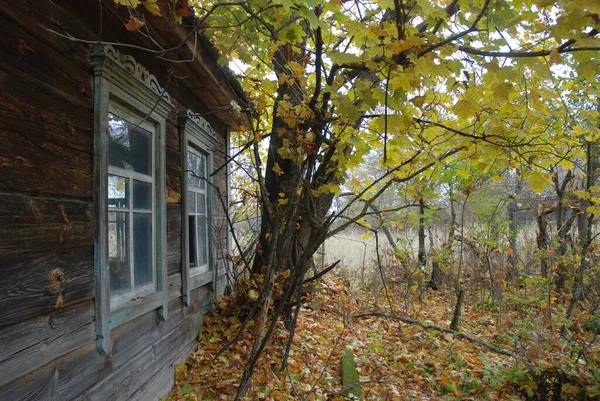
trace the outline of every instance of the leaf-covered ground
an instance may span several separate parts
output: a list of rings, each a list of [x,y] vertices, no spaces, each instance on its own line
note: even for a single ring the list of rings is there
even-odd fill
[[[281,372],[281,360],[288,334],[281,325],[259,362],[246,400],[344,400],[340,362],[345,349],[351,350],[354,354],[359,372],[363,397],[368,400],[517,400],[539,395],[541,390],[561,382],[563,399],[591,399],[600,393],[600,371],[597,360],[600,350],[596,345],[585,346],[591,335],[576,328],[568,344],[552,326],[553,318],[547,305],[530,305],[524,310],[505,308],[492,313],[487,305],[478,306],[475,297],[468,297],[465,303],[461,331],[519,355],[518,359],[498,354],[481,346],[446,333],[376,317],[356,318],[357,314],[374,311],[390,311],[389,302],[382,291],[352,288],[337,279],[327,278],[316,286],[307,296],[299,320],[287,370]],[[176,383],[167,400],[230,400],[234,397],[244,364],[252,345],[252,338],[247,334],[220,356],[215,356],[223,345],[236,336],[245,306],[239,306],[239,298],[230,297],[223,300],[218,310],[206,318],[200,336],[201,343],[185,364],[176,366]],[[399,296],[391,297],[394,312],[431,324],[447,327],[452,316],[452,301],[436,292],[425,292],[421,302],[411,301]]]

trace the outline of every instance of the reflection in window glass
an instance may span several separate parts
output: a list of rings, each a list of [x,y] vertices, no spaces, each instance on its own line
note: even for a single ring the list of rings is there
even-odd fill
[[[152,210],[152,185],[151,183],[135,180],[133,180],[133,209],[141,209]]]
[[[109,119],[108,123],[109,129],[109,165],[147,175],[152,175],[152,159],[151,155],[152,143],[152,134],[148,131],[139,127],[118,117],[113,114],[109,114]]]
[[[195,231],[196,223],[196,216],[191,214],[188,218],[189,224],[189,262],[191,266],[197,266],[197,252],[196,229]]]
[[[128,181],[126,178],[112,175],[108,175],[108,206],[116,208],[128,208]]]
[[[133,213],[133,249],[134,271],[134,275],[135,287],[151,282],[153,278],[152,275],[152,215],[148,213]]]
[[[189,191],[188,192],[188,212],[191,213],[195,213],[195,192]]]
[[[189,236],[188,240],[189,250],[189,261],[191,267],[199,267],[208,265],[208,234],[206,212],[207,214],[207,197],[206,190],[207,186],[205,181],[207,177],[206,170],[207,157],[200,152],[198,148],[191,143],[188,143],[189,149],[187,153],[188,185],[188,210]]]
[[[129,250],[129,242],[128,213],[122,212],[110,212],[108,215],[108,244],[110,279],[110,291],[115,292],[130,289]]]
[[[206,265],[208,261],[207,243],[206,232],[206,220],[205,216],[198,216],[196,220],[197,220],[197,228],[198,234],[197,232],[198,242],[198,265],[201,266]]]
[[[131,293],[132,297],[149,288],[148,284],[154,281],[153,243],[154,239],[153,226],[153,200],[154,196],[153,163],[153,137],[151,132],[113,114],[109,114],[108,186],[109,230],[110,291],[114,293],[124,293],[123,298]],[[133,292],[140,287],[144,288],[137,292]]]
[[[204,156],[195,153],[189,152],[188,153],[187,161],[188,165],[187,167],[188,171],[188,185],[194,187],[204,189],[205,185],[205,160]]]

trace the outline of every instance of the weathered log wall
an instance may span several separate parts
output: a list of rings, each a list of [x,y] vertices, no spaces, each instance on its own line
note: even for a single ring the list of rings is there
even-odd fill
[[[96,349],[94,323],[93,211],[92,192],[93,121],[92,84],[88,44],[65,39],[47,29],[87,40],[96,40],[102,23],[103,40],[133,43],[143,47],[151,44],[124,29],[122,22],[126,11],[115,7],[113,0],[103,0],[103,19],[99,18],[98,4],[73,0],[7,0],[0,3],[0,278],[0,400],[87,400],[154,399],[168,391],[173,380],[172,364],[182,361],[195,345],[200,322],[213,297],[213,284],[209,283],[193,291],[191,306],[184,307],[181,296],[181,267],[180,154],[177,112],[188,108],[205,114],[217,100],[207,97],[211,88],[203,87],[197,67],[183,63],[173,64],[157,59],[155,54],[133,49],[121,49],[135,57],[165,85],[176,105],[167,122],[166,154],[167,166],[167,227],[169,319],[160,323],[154,310],[111,331],[114,344],[111,356],[101,356]],[[214,199],[214,230],[219,269],[217,280],[222,288],[227,232],[223,209],[219,200]],[[156,19],[151,27],[155,40],[166,46],[176,44],[177,37],[169,35],[170,24]],[[224,162],[225,138],[222,134],[213,152],[215,169]],[[224,168],[214,178],[214,183],[226,195],[226,176]],[[215,115],[206,115],[217,132],[224,133],[225,125]],[[182,49],[180,58],[192,56]]]

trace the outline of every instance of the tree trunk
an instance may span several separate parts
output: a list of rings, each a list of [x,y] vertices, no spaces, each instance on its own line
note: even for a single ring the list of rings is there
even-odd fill
[[[445,274],[440,267],[440,255],[438,251],[435,256],[434,254],[431,260],[432,268],[430,279],[427,286],[434,290],[439,290],[443,289],[445,282]],[[430,248],[431,253],[434,249],[434,244],[432,231],[432,227],[428,225],[428,229]]]
[[[456,227],[456,221],[457,217],[453,199],[452,198],[452,193],[450,189],[450,210],[451,214],[450,216],[451,218],[448,230],[448,234],[446,243],[449,250],[450,251],[452,251],[453,246]]]
[[[425,237],[425,202],[422,196],[419,200],[419,213],[418,236],[418,266],[424,269],[426,262]]]
[[[548,247],[548,240],[547,225],[545,217],[544,205],[543,203],[539,205],[537,213],[537,219],[538,231],[536,240],[538,251],[540,255],[540,264],[541,272],[542,276],[547,277],[549,276],[548,267],[547,253]]]
[[[553,179],[555,186],[555,190],[557,197],[556,221],[558,242],[557,256],[558,266],[556,286],[556,291],[561,294],[564,290],[567,274],[566,270],[565,257],[567,250],[567,245],[568,235],[570,228],[570,224],[567,224],[565,217],[566,211],[564,203],[564,196],[568,185],[574,176],[570,170],[569,170],[561,183],[557,172],[554,176]]]
[[[508,279],[512,281],[516,280],[518,277],[518,251],[517,247],[518,225],[517,217],[519,209],[517,200],[521,189],[521,182],[517,170],[515,180],[515,191],[508,206],[508,217],[510,222],[509,231],[510,248],[511,252],[509,256],[510,266],[508,273]]]
[[[570,320],[574,311],[577,301],[581,300],[585,295],[584,284],[584,276],[588,266],[588,252],[593,240],[592,231],[593,221],[595,216],[587,211],[588,206],[590,206],[590,199],[583,201],[582,213],[579,216],[578,224],[581,250],[580,257],[580,261],[573,285],[570,303],[566,315],[566,321]],[[588,141],[586,152],[587,163],[586,168],[586,180],[585,189],[589,191],[595,180],[596,165],[595,160],[598,156],[598,151]]]

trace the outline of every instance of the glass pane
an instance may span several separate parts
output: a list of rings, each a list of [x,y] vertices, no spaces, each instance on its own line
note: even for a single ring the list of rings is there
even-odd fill
[[[109,164],[117,167],[126,168],[130,168],[130,158],[129,156],[131,147],[129,131],[129,127],[126,121],[109,112],[108,124],[109,136]]]
[[[132,124],[109,112],[108,126],[109,130],[109,164],[121,168],[135,171],[150,176],[152,175],[152,134],[148,131]]]
[[[137,209],[141,209],[152,210],[152,184],[143,181],[133,180],[133,208]]]
[[[130,288],[130,273],[128,252],[129,236],[129,213],[123,212],[108,212],[108,245],[110,280],[110,292],[116,292],[122,290],[126,290]]]
[[[206,214],[206,195],[204,194],[199,194],[201,193],[197,194],[197,210],[199,214]]]
[[[112,175],[108,175],[108,206],[118,208],[128,208],[128,179],[121,177]]]
[[[206,224],[206,220],[204,216],[198,216],[197,219],[198,224],[197,225],[197,232],[199,252],[199,257],[198,266],[202,266],[207,264],[208,258],[207,241],[206,234],[207,236]]]
[[[133,218],[133,247],[134,269],[134,279],[136,287],[146,283],[152,282],[153,278],[152,271],[152,215],[147,213],[134,213]]]
[[[139,173],[152,176],[152,139],[150,131],[137,127],[131,131],[131,142],[132,144],[131,159],[133,170]]]
[[[189,262],[190,266],[196,266],[197,258],[197,252],[196,229],[196,216],[188,216],[189,226]]]
[[[191,152],[188,152],[187,160],[188,178],[188,182],[190,186],[201,188],[204,188],[204,159],[203,157]]]
[[[188,191],[188,213],[195,213],[195,193],[191,191]]]
[[[196,174],[200,177],[202,177],[202,180],[200,182],[200,188],[204,189],[205,187],[205,181],[206,177],[205,172],[205,160],[206,160],[204,156],[199,156],[198,164],[197,168],[197,172]]]

